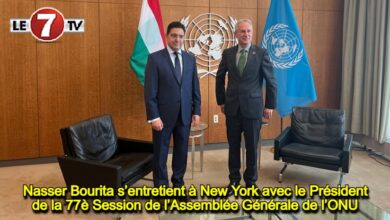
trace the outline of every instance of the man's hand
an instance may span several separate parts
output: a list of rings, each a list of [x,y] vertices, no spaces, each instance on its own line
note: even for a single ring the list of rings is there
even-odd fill
[[[224,111],[225,107],[224,105],[220,105],[221,111],[223,113],[225,113],[225,109]]]
[[[197,126],[199,124],[200,120],[200,116],[198,115],[193,115],[192,118],[192,126]]]
[[[163,128],[163,123],[161,119],[158,119],[156,120],[151,123],[152,127],[153,130],[157,131],[161,131]]]
[[[266,119],[270,119],[272,117],[273,109],[264,108],[263,115],[264,118]]]

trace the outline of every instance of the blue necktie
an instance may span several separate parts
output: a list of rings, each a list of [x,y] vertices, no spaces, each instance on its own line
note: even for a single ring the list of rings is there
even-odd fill
[[[175,74],[180,84],[181,82],[181,76],[182,78],[181,71],[181,67],[178,55],[178,52],[174,52],[175,56]]]

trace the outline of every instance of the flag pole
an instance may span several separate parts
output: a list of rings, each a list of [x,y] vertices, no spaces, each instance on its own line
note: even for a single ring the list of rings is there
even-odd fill
[[[283,117],[281,117],[280,125],[281,125],[280,129],[280,133],[282,133],[283,129]]]

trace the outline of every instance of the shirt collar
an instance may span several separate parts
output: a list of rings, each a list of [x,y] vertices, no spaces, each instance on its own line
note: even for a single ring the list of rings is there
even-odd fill
[[[248,47],[242,48],[239,44],[238,47],[238,52],[240,53],[242,49],[245,49],[248,53],[251,46],[251,44],[248,45],[246,46]]]
[[[169,53],[169,54],[173,54],[175,51],[168,46],[170,45],[167,45],[167,49]],[[179,55],[181,55],[182,51],[180,48],[178,51],[177,51]]]

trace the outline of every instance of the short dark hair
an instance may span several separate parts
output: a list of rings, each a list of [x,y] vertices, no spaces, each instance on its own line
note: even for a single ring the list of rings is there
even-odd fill
[[[174,21],[172,22],[168,25],[166,34],[168,35],[170,33],[171,29],[175,28],[179,28],[183,29],[184,33],[186,32],[185,27],[181,22],[177,21]]]

